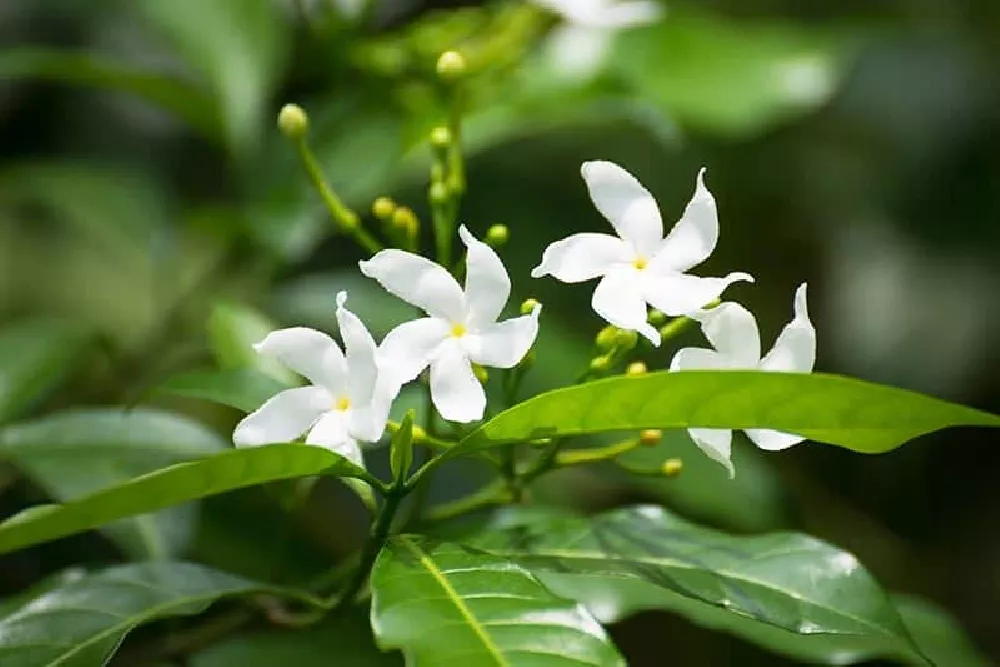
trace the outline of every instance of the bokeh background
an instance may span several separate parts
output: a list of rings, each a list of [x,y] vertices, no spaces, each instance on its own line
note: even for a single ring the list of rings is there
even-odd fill
[[[805,280],[819,337],[819,369],[902,386],[1000,413],[1000,16],[995,0],[674,0],[661,23],[599,38],[571,33],[554,18],[516,3],[381,1],[359,23],[347,1],[3,0],[0,4],[0,328],[42,318],[85,331],[97,341],[76,355],[66,383],[31,408],[36,415],[67,407],[149,403],[184,411],[223,432],[237,419],[230,411],[148,397],[147,390],[174,370],[211,366],[226,330],[256,335],[277,323],[333,327],[333,293],[347,286],[354,306],[379,334],[407,314],[353,270],[362,252],[334,230],[273,120],[282,102],[297,101],[311,114],[311,141],[334,188],[378,230],[368,211],[376,196],[391,195],[426,219],[427,133],[446,113],[432,70],[438,52],[458,47],[471,63],[465,93],[469,192],[461,216],[476,234],[501,221],[512,233],[503,253],[515,281],[515,298],[538,297],[546,309],[534,389],[556,386],[579,372],[600,323],[588,306],[590,288],[528,278],[545,244],[575,231],[603,229],[577,173],[582,160],[603,158],[625,165],[657,196],[668,225],[679,216],[702,165],[719,204],[723,237],[704,275],[744,269],[758,280],[728,292],[759,316],[766,346],[791,315],[791,293]],[[954,613],[984,653],[1000,659],[1000,494],[995,491],[1000,450],[990,431],[956,430],[925,437],[889,454],[869,457],[815,444],[764,456],[744,446],[735,453],[738,477],[730,483],[679,434],[645,457],[681,456],[687,467],[677,479],[630,481],[603,469],[558,476],[535,491],[539,499],[596,509],[636,500],[662,502],[699,521],[742,533],[785,528],[807,531],[855,552],[889,589],[925,596]],[[647,612],[612,630],[634,665],[800,665],[667,614]],[[247,491],[207,502],[186,554],[253,573],[252,545],[267,540],[267,502]],[[114,560],[115,552],[97,536],[86,536],[0,560],[0,586],[8,593],[65,564]],[[343,494],[334,488],[301,527],[316,548],[298,559],[313,566],[353,547],[362,527],[354,518],[328,519]],[[0,509],[9,514],[42,492],[4,467]],[[453,495],[472,482],[458,469],[435,493]],[[0,394],[12,390],[0,358]],[[669,362],[664,352],[645,356],[651,366]]]

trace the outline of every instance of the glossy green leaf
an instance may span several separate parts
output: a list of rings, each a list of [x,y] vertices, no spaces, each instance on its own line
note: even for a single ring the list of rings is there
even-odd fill
[[[657,372],[639,376],[621,376],[547,392],[503,412],[481,426],[445,455],[450,458],[483,448],[538,438],[646,428],[768,428],[799,434],[817,442],[833,444],[864,453],[881,453],[895,448],[913,438],[943,428],[961,426],[1000,427],[999,416],[905,390],[834,375],[741,371],[687,371],[674,373]]]
[[[895,595],[893,601],[903,620],[918,646],[940,667],[989,667],[995,664],[976,647],[956,620],[947,611],[925,599],[907,595]]]
[[[213,432],[184,417],[154,410],[78,410],[48,416],[37,420],[15,424],[0,431],[0,457],[13,463],[58,502],[66,502],[122,483],[141,475],[166,466],[213,454],[223,450],[227,444]],[[187,505],[168,509],[154,515],[139,516],[107,526],[105,532],[136,558],[161,558],[176,555],[185,549],[191,537],[196,517],[196,507]]]
[[[407,665],[441,667],[477,665],[502,667],[575,665],[610,666],[625,664],[596,620],[582,608],[550,593],[531,573],[499,557],[474,553],[452,544],[426,541],[410,535],[393,538],[380,554],[372,574],[372,625],[380,646],[401,649],[407,657]]]
[[[308,445],[283,443],[228,451],[196,461],[177,464],[61,505],[49,505],[29,509],[0,524],[0,554],[102,526],[116,520],[165,508],[185,502],[228,491],[271,481],[320,474],[343,477],[355,477],[377,483],[366,471],[326,449]]]
[[[729,631],[775,651],[830,664],[843,664],[875,655],[896,657],[917,665],[926,664],[889,597],[852,555],[814,538],[794,533],[776,533],[757,536],[734,536],[693,525],[656,506],[642,506],[617,510],[589,518],[556,511],[510,510],[500,514],[494,524],[484,529],[474,544],[488,553],[514,561],[534,573],[555,593],[585,603],[601,621],[611,622],[642,609],[667,609],[704,625]]]
[[[0,663],[14,667],[93,667],[106,664],[125,636],[135,627],[155,619],[198,614],[220,598],[265,593],[299,597],[294,594],[191,563],[171,562],[155,562],[120,566],[80,576],[33,599],[0,620]]]
[[[0,425],[19,416],[65,380],[85,348],[87,338],[79,329],[63,322],[48,320],[29,320],[0,329]]]
[[[228,370],[254,368],[280,381],[288,383],[297,382],[297,377],[273,358],[261,356],[254,350],[253,345],[262,341],[268,333],[278,328],[271,320],[249,306],[228,302],[221,302],[214,305],[208,321],[208,328],[210,344],[216,360],[221,367]]]
[[[151,391],[152,396],[173,396],[206,400],[229,406],[248,413],[257,409],[268,399],[282,390],[289,388],[289,385],[251,368],[216,371],[193,371],[172,376]]]

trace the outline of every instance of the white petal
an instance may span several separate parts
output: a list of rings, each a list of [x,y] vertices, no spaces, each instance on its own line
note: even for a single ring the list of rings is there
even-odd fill
[[[341,291],[337,296],[337,309],[336,314],[340,331],[345,347],[348,376],[347,383],[348,395],[352,403],[363,404],[370,404],[377,377],[376,353],[377,346],[369,331],[357,316],[345,308],[346,292]]]
[[[332,397],[324,388],[311,386],[294,388],[280,392],[268,400],[259,408],[245,417],[236,427],[233,434],[233,442],[238,446],[249,446],[292,441],[304,433],[327,411],[332,407]]]
[[[760,360],[760,340],[758,326],[752,314],[740,304],[727,302],[709,310],[691,315],[700,322],[702,330],[715,349],[729,360],[731,369],[755,369]]]
[[[430,374],[431,396],[433,404],[443,418],[449,421],[468,423],[482,418],[486,405],[485,391],[473,373],[469,361],[457,340],[446,342],[440,349],[431,366]]]
[[[658,274],[647,268],[642,274],[644,298],[654,307],[671,316],[690,315],[698,311],[711,302],[719,298],[728,286],[734,282],[743,281],[753,282],[753,277],[744,273],[732,273],[724,278],[704,278],[678,273]]]
[[[463,224],[459,229],[460,238],[467,247],[465,290],[465,297],[467,312],[467,322],[473,326],[483,326],[496,322],[510,295],[511,285],[509,276],[501,260],[495,251],[487,245],[474,238]]]
[[[663,6],[652,0],[633,0],[618,2],[606,6],[600,14],[600,23],[607,28],[618,29],[646,25],[655,22],[663,16]]]
[[[538,332],[538,318],[542,305],[537,305],[529,315],[513,318],[491,326],[478,332],[466,334],[461,340],[462,344],[471,360],[480,365],[498,368],[511,368],[521,361],[534,343]]]
[[[377,400],[371,405],[357,409],[352,408],[346,411],[348,427],[348,432],[354,439],[366,442],[376,442],[380,440],[385,431],[385,427],[388,420],[391,402]]]
[[[347,367],[345,358],[335,341],[326,334],[306,327],[296,327],[276,331],[269,334],[259,343],[253,346],[258,353],[273,357],[293,371],[306,378],[313,384],[325,387],[334,394],[344,389],[347,381]]]
[[[614,271],[605,276],[600,282],[594,292],[591,303],[595,312],[610,323],[623,329],[636,331],[648,339],[655,346],[659,346],[661,340],[658,330],[647,323],[647,308],[641,291],[642,283],[638,276],[639,272],[633,269]]]
[[[616,230],[620,237],[631,244],[636,253],[651,258],[658,249],[663,237],[662,221],[655,199],[631,174],[616,164],[606,161],[589,161],[582,164],[581,173],[587,185],[592,200],[598,209]]]
[[[727,359],[713,350],[698,348],[682,348],[676,353],[671,362],[669,371],[697,370],[720,370],[729,368]]]
[[[358,443],[350,436],[348,429],[348,421],[344,412],[338,411],[330,411],[321,417],[309,433],[306,440],[307,444],[323,447],[343,456],[359,466],[364,466],[363,459]]]
[[[806,299],[806,284],[802,283],[797,290],[795,296],[795,317],[782,331],[771,350],[760,363],[761,370],[795,372],[810,372],[814,368],[816,352],[816,333],[808,315]]]
[[[725,466],[731,478],[735,476],[735,470],[731,460],[731,448],[732,430],[726,429],[690,428],[688,433],[697,446],[711,459]]]
[[[717,244],[719,233],[719,225],[715,200],[704,184],[704,168],[698,174],[695,192],[682,217],[663,241],[650,261],[650,268],[658,272],[672,271],[684,272],[701,263],[710,256]]]
[[[570,23],[554,27],[545,45],[545,53],[553,71],[566,79],[576,82],[580,82],[597,74],[612,46],[614,33],[602,27],[595,27],[581,23]]]
[[[450,326],[445,322],[436,318],[422,318],[398,325],[386,335],[378,351],[380,373],[385,375],[387,386],[396,384],[396,389],[416,378],[431,362],[441,344],[450,337]]]
[[[578,233],[549,245],[544,252],[540,264],[532,270],[531,277],[536,278],[551,275],[562,282],[571,283],[581,282],[605,275],[616,266],[629,264],[633,258],[633,254],[629,246],[619,238],[605,234],[591,233]]]
[[[788,448],[805,440],[806,439],[800,436],[767,429],[745,429],[747,435],[759,448],[770,451],[776,451]]]
[[[359,262],[360,269],[363,274],[378,281],[386,290],[398,297],[420,308],[432,316],[455,322],[463,321],[465,310],[464,296],[460,285],[443,267],[425,258],[412,253],[394,249],[380,251],[369,260]]]

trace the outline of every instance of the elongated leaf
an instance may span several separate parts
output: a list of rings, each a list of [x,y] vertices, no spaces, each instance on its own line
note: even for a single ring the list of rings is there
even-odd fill
[[[125,635],[137,626],[158,618],[198,614],[220,598],[247,595],[264,592],[297,597],[308,603],[306,598],[195,564],[175,562],[160,562],[120,566],[85,575],[49,591],[30,601],[0,620],[0,663],[14,667],[90,667],[104,665],[118,647]]]
[[[0,329],[0,425],[20,415],[36,401],[59,385],[68,375],[84,348],[87,338],[76,328],[65,323],[48,320],[31,320]]]
[[[410,535],[394,538],[381,552],[372,574],[372,625],[380,646],[401,649],[407,657],[407,665],[441,667],[477,665],[502,667],[594,665],[609,666],[625,664],[597,622],[585,609],[552,594],[527,571],[503,559],[470,552],[453,544],[426,542]]]
[[[260,407],[268,398],[289,387],[289,385],[253,369],[247,368],[216,371],[201,371],[189,372],[173,376],[152,390],[152,395],[175,396],[207,400],[226,405],[248,413]]]
[[[61,505],[48,505],[30,509],[9,519],[0,525],[0,554],[101,526],[116,520],[161,509],[199,498],[270,481],[319,474],[375,480],[364,470],[331,451],[314,446],[295,444],[276,444],[246,449],[232,450],[196,461],[174,465],[142,476],[119,485]]]
[[[945,610],[927,600],[918,597],[906,595],[895,595],[893,600],[903,620],[917,644],[939,667],[989,667],[995,663],[983,655],[974,645],[955,618]]]
[[[245,305],[227,302],[221,302],[214,305],[208,321],[208,330],[212,351],[218,364],[224,369],[234,370],[250,368],[255,369],[282,382],[291,383],[296,382],[296,376],[274,359],[258,355],[252,346],[263,340],[266,335],[277,328],[267,317],[250,307]]]
[[[894,449],[910,439],[940,429],[957,426],[979,426],[1000,427],[999,416],[905,390],[834,375],[733,371],[688,371],[675,373],[659,372],[638,376],[621,376],[547,392],[497,415],[462,441],[446,455],[452,457],[486,447],[538,438],[646,428],[769,428],[799,434],[815,441],[837,445],[863,453],[880,453]]]
[[[877,655],[901,658],[918,665],[926,664],[888,596],[852,555],[814,538],[789,532],[757,536],[733,536],[693,525],[658,507],[646,506],[616,510],[590,518],[554,511],[510,510],[500,515],[495,525],[485,528],[474,544],[495,556],[507,558],[534,572],[554,593],[584,602],[605,623],[642,609],[671,610],[706,626],[727,630],[776,651],[830,664],[843,664]]]
[[[58,501],[69,501],[118,484],[165,466],[217,453],[224,449],[226,443],[213,432],[184,417],[154,410],[77,410],[13,425],[0,431],[0,457],[9,460]],[[168,509],[154,515],[143,515],[107,526],[105,532],[136,558],[160,558],[177,555],[185,549],[191,537],[196,517],[196,506],[186,505]]]

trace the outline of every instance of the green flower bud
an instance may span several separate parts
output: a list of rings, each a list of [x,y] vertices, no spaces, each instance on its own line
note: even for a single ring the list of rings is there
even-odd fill
[[[654,446],[659,443],[662,438],[662,431],[658,429],[646,429],[641,432],[639,438],[640,444],[647,446]]]
[[[291,139],[299,139],[306,136],[308,129],[308,117],[305,111],[299,106],[295,104],[286,104],[281,109],[278,115],[277,124],[281,132],[287,137]]]
[[[507,242],[509,235],[509,231],[506,225],[502,224],[494,224],[489,227],[486,234],[485,240],[487,244],[495,248],[501,247],[503,245]]]
[[[683,467],[683,463],[681,459],[677,458],[672,458],[666,460],[662,465],[661,470],[664,476],[673,477],[680,473]]]
[[[654,309],[649,312],[648,317],[648,321],[652,326],[657,327],[661,326],[667,321],[667,317],[661,310]]]
[[[597,372],[601,372],[605,371],[610,367],[611,361],[608,357],[604,356],[592,358],[590,365],[590,370]]]
[[[409,208],[404,206],[400,206],[392,213],[391,222],[393,227],[408,234],[419,226],[419,223],[415,213]]]
[[[388,197],[383,196],[376,199],[372,206],[372,212],[375,217],[381,220],[389,220],[393,215],[396,209],[395,203]]]
[[[522,303],[520,307],[520,311],[521,315],[528,315],[532,313],[536,307],[540,305],[540,304],[536,299],[532,298],[528,298]]]
[[[629,364],[626,369],[626,375],[632,376],[636,376],[645,374],[649,371],[645,363],[641,361],[636,361]]]
[[[436,71],[439,77],[445,80],[456,80],[466,73],[467,66],[464,58],[458,51],[449,50],[441,54],[436,63]]]
[[[446,149],[451,143],[452,139],[451,132],[447,126],[438,126],[433,129],[430,134],[430,141],[432,146],[437,149]]]
[[[615,344],[619,347],[626,350],[630,350],[635,347],[638,342],[638,336],[637,332],[629,330],[617,330],[615,338]]]
[[[609,350],[615,345],[618,331],[617,327],[612,325],[608,325],[599,332],[596,338],[596,343],[598,348],[605,351]]]
[[[450,198],[450,192],[446,184],[443,181],[437,180],[432,182],[428,190],[428,198],[431,203],[435,205],[440,205],[446,203]]]

